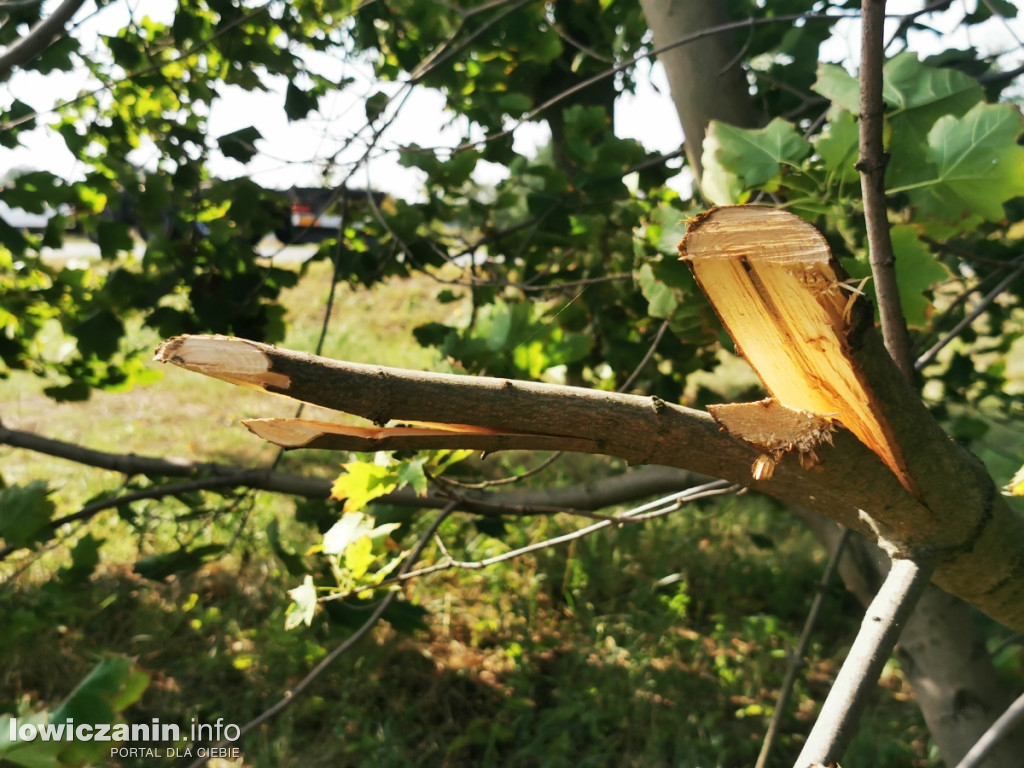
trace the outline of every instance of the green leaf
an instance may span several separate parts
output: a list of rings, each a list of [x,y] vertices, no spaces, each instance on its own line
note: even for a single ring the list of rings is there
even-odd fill
[[[517,117],[529,111],[533,105],[532,99],[527,95],[523,93],[514,92],[502,94],[496,99],[496,105],[505,113],[513,117]]]
[[[739,177],[747,187],[763,186],[778,176],[784,166],[795,166],[809,154],[811,146],[791,124],[779,118],[775,118],[765,128],[753,130],[737,128],[723,123],[716,124],[716,135],[719,143],[717,159],[727,171]]]
[[[700,180],[700,187],[704,197],[716,205],[731,205],[744,203],[749,195],[738,175],[727,170],[719,156],[722,145],[719,137],[720,123],[712,121],[704,138],[702,146],[702,162],[704,170]]]
[[[31,768],[61,768],[65,765],[60,758],[60,754],[68,747],[67,742],[59,741],[43,741],[39,739],[32,741],[11,741],[9,734],[12,722],[15,718],[3,715],[0,719],[0,760]],[[16,717],[19,726],[29,724],[38,727],[50,722],[49,712],[44,711],[38,713]]]
[[[292,630],[300,624],[310,626],[317,606],[316,590],[311,576],[307,574],[304,578],[303,583],[298,587],[288,590],[288,594],[293,601],[289,606],[286,612],[285,623],[285,630]]]
[[[988,2],[980,3],[978,10],[979,12],[986,10],[1005,18],[1016,18],[1018,14],[1018,9],[1016,5],[1008,0],[988,0]]]
[[[101,220],[97,224],[97,234],[98,244],[102,255],[107,258],[114,259],[122,252],[131,252],[134,246],[134,242],[131,233],[131,225],[125,222],[120,222]]]
[[[670,318],[679,304],[675,293],[671,287],[656,279],[651,264],[643,264],[636,274],[636,280],[644,296],[648,302],[648,315],[655,318],[666,319]]]
[[[335,499],[345,501],[343,510],[347,513],[355,512],[363,508],[373,499],[388,493],[395,489],[398,483],[395,471],[388,467],[369,462],[356,461],[341,465],[345,471],[337,477],[332,486],[331,496]]]
[[[137,562],[134,567],[134,571],[145,578],[156,581],[161,581],[175,574],[193,571],[200,567],[205,562],[223,551],[223,546],[218,544],[209,544],[190,549],[184,547],[168,553],[156,554],[148,556]]]
[[[859,110],[859,85],[856,78],[851,75],[841,65],[821,62],[817,70],[817,79],[812,86],[812,90],[828,99],[835,105],[853,114],[857,114]]]
[[[62,71],[70,71],[74,69],[74,62],[71,55],[79,51],[79,44],[74,35],[59,36],[38,55],[33,63],[33,69],[40,73],[45,75],[57,70]]]
[[[108,310],[101,310],[94,313],[71,329],[71,333],[78,339],[77,346],[79,351],[83,358],[95,357],[100,360],[109,360],[118,349],[120,341],[125,331],[124,326],[118,317]]]
[[[469,179],[471,174],[476,167],[479,157],[479,153],[472,149],[464,150],[451,154],[451,158],[441,166],[443,180],[448,186],[457,187],[463,184]]]
[[[99,549],[103,541],[89,533],[82,537],[71,551],[72,562],[70,566],[62,567],[58,572],[59,580],[65,584],[72,584],[83,583],[88,581],[99,562]]]
[[[889,193],[905,191],[922,213],[946,222],[966,222],[974,215],[989,221],[1000,221],[1004,216],[1003,203],[1024,193],[1024,148],[1017,145],[1016,140],[1022,129],[1022,118],[1016,108],[1007,104],[996,105],[978,104],[963,117],[947,116],[940,119],[927,135],[929,167],[920,172],[921,178],[910,184],[901,185],[895,178]]]
[[[982,91],[976,80],[955,69],[931,67],[921,63],[914,52],[905,51],[889,60],[883,67],[883,100],[889,108],[887,116],[890,120],[899,115],[912,118],[911,124],[923,133],[939,116],[946,114],[963,114],[982,98]],[[838,64],[821,63],[818,68],[816,81],[811,89],[832,101],[835,105],[853,114],[859,114],[859,85],[857,80]]]
[[[17,547],[27,546],[35,541],[49,538],[45,535],[56,506],[49,498],[49,490],[45,481],[37,480],[23,486],[15,485],[0,491],[0,536],[8,546]]]
[[[312,111],[316,110],[319,105],[319,98],[317,93],[304,91],[293,83],[289,82],[286,91],[284,106],[285,112],[289,121],[293,121],[303,119]]]
[[[716,330],[708,321],[711,311],[706,302],[700,299],[700,292],[688,267],[679,258],[661,258],[649,261],[637,271],[636,278],[642,292],[649,302],[648,311],[649,316],[669,320],[671,329],[681,338],[696,344],[708,343],[716,336]]]
[[[52,714],[49,721],[57,726],[71,718],[75,723],[102,724],[116,725],[119,720],[119,716],[125,709],[139,700],[149,684],[150,676],[137,668],[131,660],[123,657],[114,657],[102,660]],[[66,744],[60,755],[60,765],[96,764],[104,756],[109,756],[109,742],[76,741]]]
[[[918,237],[918,228],[908,225],[900,225],[892,228],[891,237],[896,263],[896,272],[901,304],[908,326],[922,328],[926,327],[932,310],[932,302],[923,294],[950,277],[948,270],[941,264]]]
[[[125,657],[113,657],[102,660],[77,686],[53,713],[50,721],[58,723],[70,718],[79,722],[94,723],[113,723],[118,713],[137,701],[148,686],[150,676],[137,669],[131,660]]]
[[[263,138],[261,134],[253,125],[222,136],[217,139],[220,150],[226,157],[231,158],[243,163],[249,162],[258,152],[255,146],[256,141]]]
[[[371,124],[377,120],[385,110],[390,102],[390,98],[385,92],[377,92],[366,99],[364,106],[365,112],[367,119]]]
[[[20,132],[32,129],[35,125],[35,110],[29,105],[24,102],[14,99],[5,111],[4,120],[13,124],[32,115],[32,119],[29,119],[15,127],[0,132],[0,146],[11,148],[17,147],[19,143],[17,137]],[[73,133],[75,129],[69,128]]]
[[[948,114],[962,115],[983,98],[982,88],[975,79],[955,69],[932,67],[921,63],[914,52],[905,51],[887,62],[883,69],[883,98],[889,109],[887,116],[890,121],[900,116],[907,118],[909,126],[923,135],[940,116]]]
[[[418,495],[424,495],[427,489],[427,478],[424,470],[424,466],[427,460],[428,456],[421,456],[401,464],[398,469],[397,476],[398,487],[411,486]]]
[[[305,565],[302,558],[297,554],[286,549],[281,541],[280,534],[280,527],[277,518],[271,520],[266,529],[268,541],[274,553],[281,561],[290,575],[296,576],[302,574],[306,571]]]
[[[828,122],[821,133],[814,140],[815,149],[821,157],[825,168],[833,174],[838,183],[851,183],[859,181],[859,172],[855,166],[858,155],[858,128],[853,114],[845,109],[834,110]]]

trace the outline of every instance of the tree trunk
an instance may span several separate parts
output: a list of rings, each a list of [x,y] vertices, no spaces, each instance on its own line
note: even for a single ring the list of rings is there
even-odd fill
[[[906,626],[898,653],[935,742],[947,764],[954,766],[1011,700],[968,617],[969,609],[964,603],[931,586]],[[703,138],[709,121],[713,119],[739,126],[756,125],[756,115],[745,78],[738,66],[733,36],[728,33],[672,49],[658,57],[665,69],[686,140],[687,157],[699,181],[702,172],[701,155]],[[725,4],[711,0],[641,0],[641,5],[657,46],[726,21]],[[887,558],[873,545],[861,538],[860,557],[845,557],[846,565],[840,571],[847,585],[865,604],[885,575],[880,566],[887,566]],[[990,768],[1009,768],[1020,764],[1019,756],[1024,750],[1024,732],[1017,731],[986,764]],[[823,525],[811,526],[823,541],[826,527],[837,530],[834,522],[819,517]],[[871,558],[864,554],[874,549]]]
[[[658,58],[665,70],[684,135],[687,158],[698,181],[702,174],[702,143],[709,122],[713,119],[741,127],[751,127],[757,124],[757,115],[749,97],[748,84],[739,63],[733,32],[729,31],[663,52]],[[641,0],[641,6],[658,48],[690,34],[729,22],[725,4],[717,0]]]

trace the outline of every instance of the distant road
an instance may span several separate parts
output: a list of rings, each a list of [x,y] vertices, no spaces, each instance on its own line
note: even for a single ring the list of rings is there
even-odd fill
[[[311,244],[283,247],[274,237],[267,237],[258,245],[257,250],[260,255],[268,258],[273,257],[276,263],[301,263],[312,257],[318,248],[317,244]],[[101,257],[98,245],[89,240],[76,238],[66,241],[61,249],[43,248],[42,257],[48,261],[97,260]],[[140,241],[135,244],[134,252],[137,257],[143,257],[146,244]]]

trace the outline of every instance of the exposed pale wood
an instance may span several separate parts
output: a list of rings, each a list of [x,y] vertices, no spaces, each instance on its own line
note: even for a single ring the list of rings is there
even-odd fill
[[[453,440],[457,440],[460,448],[489,452],[520,449],[537,450],[563,450],[588,453],[600,453],[597,442],[593,440],[533,433],[519,433],[466,425],[423,423],[419,426],[375,427],[357,427],[304,419],[255,419],[242,422],[252,433],[263,439],[288,449],[301,448],[368,452],[382,450],[433,450],[451,447]]]
[[[692,221],[679,250],[739,349],[770,392],[782,405],[836,419],[883,459],[909,490],[916,492],[894,435],[860,366],[851,354],[849,340],[857,294],[848,292],[846,276],[832,258],[826,241],[812,225],[786,211],[752,206],[739,206],[714,209]]]
[[[802,465],[808,469],[821,464],[816,450],[824,444],[832,445],[835,428],[833,419],[810,412],[788,408],[775,399],[768,398],[757,402],[719,405],[709,405],[708,409],[712,416],[733,436],[757,447],[763,453],[754,464],[752,473],[756,480],[766,472],[773,473],[775,464],[787,453],[795,451]]]

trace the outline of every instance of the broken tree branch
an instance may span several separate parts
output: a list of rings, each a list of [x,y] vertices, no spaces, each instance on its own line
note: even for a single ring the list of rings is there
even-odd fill
[[[567,449],[622,457],[631,463],[672,466],[750,486],[796,506],[806,507],[877,540],[891,556],[936,561],[935,583],[1013,628],[1024,628],[1024,520],[1008,507],[981,463],[944,433],[883,347],[865,305],[843,292],[843,275],[821,234],[803,220],[786,212],[752,206],[714,210],[692,221],[681,249],[735,339],[779,404],[722,406],[718,414],[740,415],[738,432],[722,431],[709,414],[652,398],[504,379],[428,373],[335,361],[244,340],[213,336],[185,336],[166,341],[155,358],[240,385],[358,415],[378,424],[374,427],[350,427],[300,420],[256,420],[245,425],[285,447],[330,447],[364,451],[442,447]]]
[[[872,451],[844,429],[838,429],[831,444],[817,449],[821,464],[808,470],[794,455],[783,455],[771,477],[753,480],[749,470],[761,451],[721,431],[709,414],[647,397],[492,378],[429,373],[336,361],[246,340],[212,336],[184,336],[167,341],[157,350],[157,359],[230,382],[383,421],[390,415],[400,420],[468,422],[516,437],[516,445],[540,444],[549,446],[561,440],[631,461],[677,467],[742,484],[815,511],[869,536],[909,550],[930,549],[941,562],[935,582],[1011,627],[1024,629],[1024,556],[1016,553],[1024,541],[1024,523],[1007,507],[988,478],[989,494],[973,474],[939,476],[937,492],[949,496],[930,509],[905,490],[899,480]],[[963,450],[946,438],[909,464],[950,465],[946,453]],[[463,447],[481,439],[481,431],[462,433],[445,424],[445,447]],[[358,451],[380,450],[380,427],[370,427],[362,437],[350,435]],[[902,389],[910,389],[878,342],[877,348]],[[404,445],[417,444],[415,432]],[[906,418],[919,418],[913,409]]]

